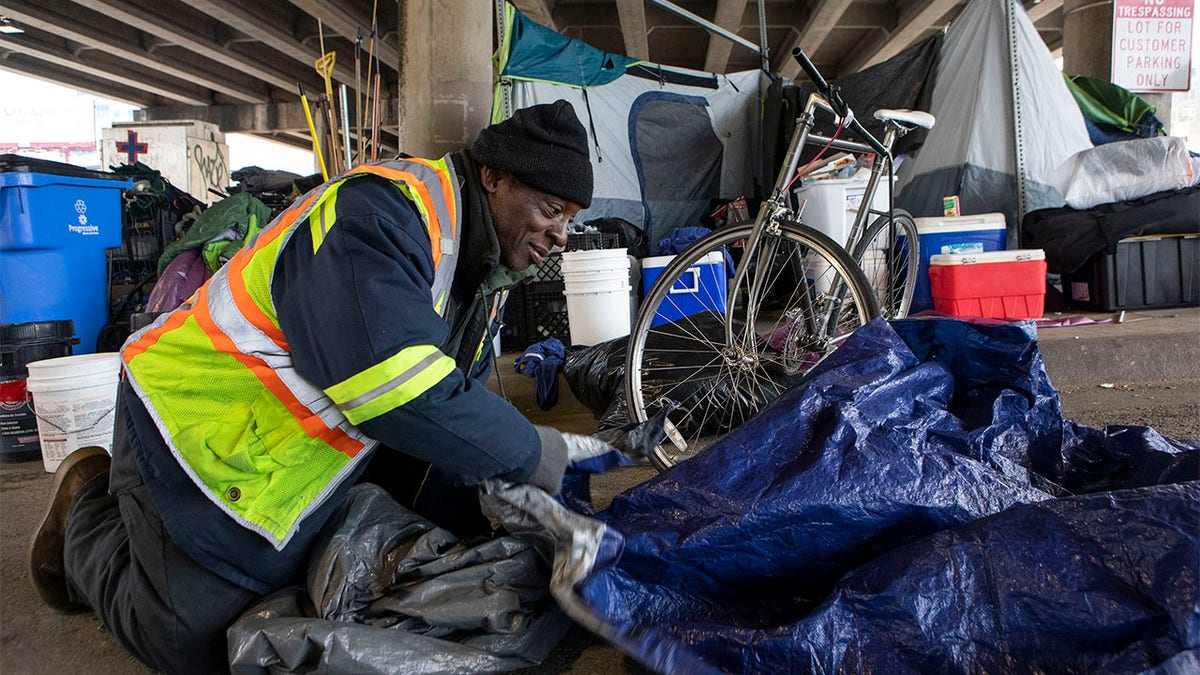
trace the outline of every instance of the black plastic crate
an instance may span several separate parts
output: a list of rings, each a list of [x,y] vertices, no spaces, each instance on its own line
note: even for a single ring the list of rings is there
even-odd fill
[[[530,278],[530,283],[547,282],[562,282],[563,278],[561,267],[561,252],[552,252],[537,269],[533,277]]]
[[[615,233],[588,232],[590,233],[568,234],[568,242],[566,248],[567,251],[608,249],[621,248],[620,237]]]
[[[1097,253],[1076,272],[1064,276],[1063,285],[1073,307],[1103,311],[1162,308],[1200,304],[1200,233],[1183,235],[1165,235],[1130,238],[1119,241],[1115,253]]]
[[[501,348],[505,351],[518,351],[550,337],[556,337],[569,345],[569,327],[563,281],[535,281],[518,285],[511,292],[505,306],[503,324],[501,331]]]

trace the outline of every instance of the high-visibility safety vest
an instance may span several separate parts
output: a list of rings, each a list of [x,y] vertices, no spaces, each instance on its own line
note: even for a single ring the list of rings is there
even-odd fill
[[[412,345],[376,365],[322,391],[297,374],[270,295],[272,274],[280,251],[299,228],[310,228],[314,255],[333,226],[338,189],[358,176],[375,175],[391,180],[417,208],[428,233],[435,270],[430,302],[444,316],[457,261],[462,205],[453,165],[448,155],[438,160],[407,159],[357,167],[312,191],[268,225],[199,290],[187,304],[131,337],[121,353],[130,381],[181,467],[213,503],[236,521],[282,550],[307,515],[316,510],[357,466],[376,443],[354,426],[413,400],[455,370],[455,362],[433,345]]]

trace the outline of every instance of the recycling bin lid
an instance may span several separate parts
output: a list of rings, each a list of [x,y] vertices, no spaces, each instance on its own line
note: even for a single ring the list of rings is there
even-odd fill
[[[106,180],[128,181],[128,178],[114,173],[91,170],[65,163],[28,157],[11,154],[0,154],[0,173],[33,173]]]

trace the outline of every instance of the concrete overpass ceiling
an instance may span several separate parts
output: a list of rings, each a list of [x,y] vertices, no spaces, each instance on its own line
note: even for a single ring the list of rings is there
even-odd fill
[[[168,119],[185,114],[220,122],[226,132],[252,133],[300,145],[308,143],[296,85],[302,82],[311,97],[325,89],[314,68],[323,34],[325,49],[336,53],[333,83],[354,85],[355,40],[363,34],[362,71],[365,75],[373,6],[377,5],[378,51],[385,98],[397,87],[401,48],[398,40],[400,7],[398,0],[0,0],[0,14],[26,30],[23,34],[0,34],[0,67],[142,106],[146,119]],[[789,55],[793,46],[802,45],[820,67],[834,77],[871,65],[944,28],[961,10],[967,0],[765,0],[766,32],[772,68],[791,78],[799,75]],[[606,50],[645,57],[654,62],[712,72],[728,72],[759,67],[758,55],[713,34],[649,0],[515,0],[515,4],[537,22]],[[760,41],[758,0],[672,0],[674,4],[756,44]],[[1050,48],[1061,48],[1062,0],[1026,1],[1027,9]],[[395,105],[388,105],[385,126],[396,123]],[[440,7],[485,0],[442,0]]]

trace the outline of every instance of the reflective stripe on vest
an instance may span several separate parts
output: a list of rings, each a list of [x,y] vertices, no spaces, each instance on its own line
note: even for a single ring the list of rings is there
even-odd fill
[[[345,181],[363,173],[381,175],[423,198],[418,207],[425,221],[436,263],[431,301],[448,291],[456,265],[459,205],[452,165],[444,158],[435,162],[407,160],[356,168],[336,181],[317,188],[259,233],[195,295],[193,304],[161,318],[129,340],[122,354],[131,383],[179,463],[206,496],[234,520],[282,550],[306,516],[318,509],[376,444],[353,425],[410,401],[453,370],[453,360],[427,345],[411,347],[323,392],[296,373],[270,297],[270,282],[278,254],[298,227],[318,225],[322,239],[331,226],[337,191]],[[321,227],[324,205],[331,206]]]

